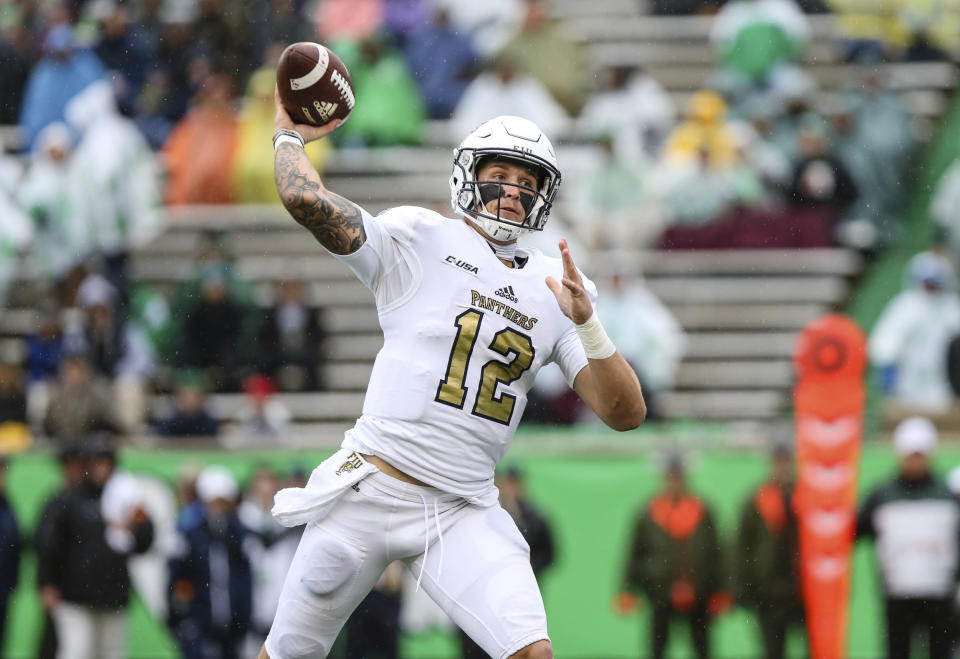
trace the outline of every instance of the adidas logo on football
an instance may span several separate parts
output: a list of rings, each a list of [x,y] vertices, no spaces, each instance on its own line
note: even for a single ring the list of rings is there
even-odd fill
[[[513,302],[518,302],[518,298],[516,297],[512,286],[506,286],[495,291],[495,295],[502,297],[509,300]]]
[[[329,121],[333,116],[339,104],[337,103],[321,101],[314,101],[314,107],[319,116],[320,122],[325,123]]]

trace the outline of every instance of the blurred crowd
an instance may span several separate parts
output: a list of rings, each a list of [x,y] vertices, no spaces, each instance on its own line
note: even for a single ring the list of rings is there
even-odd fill
[[[304,487],[309,474],[297,466],[287,474],[265,463],[253,465],[244,484],[224,465],[183,465],[174,483],[168,484],[146,474],[134,474],[118,466],[116,446],[99,433],[82,443],[65,446],[59,451],[60,487],[45,503],[30,538],[7,500],[5,488],[8,459],[0,454],[0,618],[0,645],[3,649],[7,605],[19,582],[21,554],[36,553],[36,588],[46,616],[32,656],[48,659],[123,659],[128,651],[128,609],[134,588],[150,613],[165,624],[184,659],[234,659],[257,656],[272,623],[287,570],[297,549],[303,527],[283,527],[270,515],[275,495],[283,487]],[[331,656],[361,659],[397,657],[402,601],[414,594],[413,581],[398,563],[390,566],[379,583],[352,616]],[[553,534],[549,522],[526,497],[523,472],[513,466],[496,475],[501,501],[531,546],[531,560],[537,575],[554,562]],[[460,639],[465,657],[486,657],[465,635]],[[425,595],[410,607],[423,606]]]
[[[319,170],[335,152],[424,143],[430,120],[443,120],[451,144],[492,114],[526,115],[577,153],[552,221],[570,227],[585,250],[849,246],[869,255],[902,239],[902,217],[923,130],[887,77],[884,62],[950,60],[960,42],[960,9],[927,0],[650,0],[642,4],[652,15],[708,15],[715,65],[694,94],[680,98],[636,62],[600,62],[548,0],[200,0],[30,0],[0,3],[0,125],[20,128],[0,159],[0,306],[32,307],[23,351],[0,345],[0,453],[28,448],[34,436],[48,436],[61,457],[63,489],[47,506],[35,533],[40,597],[50,614],[40,656],[55,656],[55,646],[90,649],[90,656],[122,656],[123,609],[129,602],[128,557],[159,551],[164,593],[157,603],[186,657],[231,657],[260,645],[297,538],[268,515],[274,492],[305,477],[258,467],[245,488],[223,467],[185,472],[168,525],[116,466],[116,436],[223,437],[260,443],[282,437],[293,417],[276,393],[323,390],[327,326],[304,281],[251,282],[241,274],[228,235],[206,233],[170,291],[151,287],[131,274],[130,254],[166,231],[168,207],[182,204],[275,203],[272,150],[274,69],[284,46],[298,40],[321,40],[342,57],[352,74],[358,105],[336,135],[307,149]],[[773,454],[770,479],[745,502],[735,541],[720,539],[710,505],[686,486],[687,465],[676,455],[666,461],[664,489],[638,512],[616,608],[627,614],[642,600],[651,610],[651,656],[661,656],[673,618],[688,620],[697,654],[709,655],[709,622],[735,603],[756,609],[768,656],[781,656],[786,629],[804,620],[796,583],[789,455],[779,447]],[[939,230],[937,244],[909,261],[902,291],[889,302],[870,337],[870,355],[886,394],[912,412],[943,414],[960,394],[960,308],[955,279],[960,260],[960,157],[936,185],[930,212]],[[680,323],[617,256],[601,267],[603,322],[615,343],[638,371],[655,418],[657,393],[671,389],[686,342]],[[900,473],[864,505],[857,533],[877,540],[878,551],[897,544],[897,527],[875,524],[885,505],[933,498],[953,510],[960,482],[952,477],[952,495],[929,469],[930,433],[915,425],[899,439]],[[905,624],[944,630],[946,587],[939,572],[919,586],[899,580],[903,569],[881,551],[891,647],[902,648]],[[346,657],[395,651],[403,580],[388,573],[347,628]],[[829,12],[837,23],[836,52],[856,72],[843,87],[823,91],[811,72],[812,14]],[[500,481],[504,503],[528,538],[538,573],[554,560],[548,522],[523,496],[522,475],[513,472]],[[567,386],[545,372],[530,398],[526,421],[570,424],[583,418]],[[2,486],[7,463],[0,459],[0,623],[14,585],[22,540]],[[955,541],[935,557],[907,555],[910,565],[957,564]],[[216,409],[210,393],[243,393],[237,409]],[[40,286],[27,292],[7,289],[21,267]],[[87,584],[90,564],[104,567],[104,588]],[[955,641],[931,637],[931,653]],[[463,639],[464,657],[476,651]]]
[[[8,354],[0,354],[0,446],[12,451],[27,448],[33,436],[47,437],[55,447],[70,444],[96,431],[118,436],[203,437],[227,436],[237,441],[270,442],[284,434],[292,414],[274,395],[279,392],[316,391],[324,388],[325,326],[323,310],[308,301],[304,282],[294,279],[280,280],[266,290],[272,301],[261,307],[256,300],[253,286],[234,267],[227,237],[215,232],[203,238],[190,273],[174,289],[169,299],[145,283],[123,288],[86,262],[71,269],[68,277],[55,283],[51,299],[30,313],[40,318],[26,338],[23,354],[8,343]],[[236,409],[215,409],[207,396],[214,391],[243,393]]]
[[[0,531],[4,532],[2,550],[26,551],[28,543],[36,553],[36,585],[47,619],[37,640],[35,657],[118,658],[127,656],[127,611],[134,587],[152,615],[166,622],[183,656],[192,659],[255,656],[271,624],[283,580],[298,543],[301,529],[282,528],[270,515],[274,495],[280,487],[305,485],[306,473],[298,467],[286,475],[264,464],[254,466],[245,489],[241,490],[233,473],[221,466],[184,466],[174,487],[118,468],[115,445],[101,435],[93,435],[84,443],[65,446],[59,452],[61,488],[47,500],[30,540],[19,537],[15,521],[4,518],[3,477],[6,465],[0,461]],[[0,613],[16,583],[17,556],[5,562],[0,591]],[[0,648],[2,644],[3,619],[0,615]]]
[[[305,485],[307,473],[298,467],[285,474],[266,464],[253,465],[243,487],[232,470],[220,465],[184,465],[172,486],[146,474],[134,474],[118,467],[115,446],[102,435],[92,435],[86,443],[65,446],[59,451],[60,487],[47,501],[29,539],[19,524],[3,490],[9,460],[0,456],[0,645],[7,604],[17,585],[21,552],[36,551],[36,592],[47,616],[35,657],[123,657],[127,646],[127,612],[133,587],[155,618],[165,621],[182,655],[190,659],[226,659],[255,656],[273,620],[281,587],[303,528],[284,528],[269,514],[275,495],[281,487]],[[648,608],[646,643],[637,653],[656,659],[664,656],[672,631],[688,635],[692,654],[703,659],[714,655],[710,630],[717,617],[741,606],[757,619],[757,646],[768,659],[783,658],[792,644],[806,642],[806,607],[813,605],[803,597],[793,442],[784,432],[770,441],[768,472],[741,503],[731,534],[721,533],[713,504],[689,482],[697,470],[695,457],[672,451],[662,455],[660,488],[639,506],[624,533],[629,541],[617,554],[624,561],[611,595],[613,611],[625,617]],[[908,658],[913,637],[922,633],[931,659],[948,659],[959,644],[956,567],[960,558],[960,466],[941,477],[932,468],[938,444],[937,430],[926,417],[910,417],[891,433],[896,470],[865,494],[849,530],[858,539],[874,543],[886,622],[882,627],[889,658]],[[348,621],[331,657],[396,659],[401,629],[415,629],[430,617],[401,564],[393,564]],[[525,473],[513,465],[496,475],[501,505],[512,516],[530,548],[530,561],[539,579],[562,553],[549,518],[528,495]],[[485,656],[467,636],[459,634],[461,654],[466,659]],[[800,467],[800,478],[813,478],[813,472]]]
[[[597,61],[589,45],[576,37],[576,25],[558,16],[550,0],[498,0],[481,4],[450,0],[252,0],[239,4],[216,0],[93,0],[64,3],[5,3],[0,14],[0,70],[8,92],[0,103],[0,124],[20,124],[22,148],[31,161],[55,160],[64,183],[90,175],[89,156],[80,149],[89,132],[83,120],[102,112],[71,113],[71,104],[90,84],[105,80],[114,92],[116,115],[140,134],[123,151],[132,160],[147,147],[160,153],[160,194],[167,204],[276,202],[270,153],[276,62],[285,45],[300,40],[320,40],[341,56],[351,72],[358,101],[349,121],[327,142],[314,145],[309,153],[321,171],[332,150],[421,143],[428,119],[448,120],[452,144],[492,114],[521,113],[555,137],[585,141],[595,148],[572,168],[583,171],[561,214],[590,247],[624,243],[673,247],[820,246],[839,242],[870,250],[897,240],[905,175],[918,137],[915,121],[876,65],[893,60],[948,59],[949,29],[960,19],[942,3],[902,0],[869,9],[839,0],[832,6],[839,26],[838,57],[859,63],[863,69],[842,88],[825,93],[802,63],[813,39],[807,12],[831,10],[820,2],[769,0],[650,3],[653,14],[714,13],[709,38],[716,57],[715,71],[705,70],[702,90],[681,104],[635,61]],[[85,205],[63,184],[61,201],[83,214]],[[875,31],[861,25],[875,17]],[[145,172],[129,179],[151,180]],[[699,195],[684,194],[694,184]]]
[[[429,119],[446,120],[451,144],[492,113],[524,114],[571,147],[566,186],[551,223],[572,233],[586,253],[615,249],[851,246],[868,254],[897,242],[919,136],[918,122],[885,78],[884,61],[946,58],[955,13],[939,3],[899,0],[869,12],[856,3],[776,0],[646,3],[652,14],[710,14],[714,70],[705,69],[702,88],[681,101],[634,61],[600,62],[549,0],[498,0],[479,4],[449,0],[252,0],[239,4],[216,0],[94,0],[84,1],[0,3],[0,124],[20,125],[19,152],[0,157],[0,308],[19,269],[44,286],[28,300],[9,300],[39,312],[25,352],[0,351],[0,441],[25,442],[29,430],[64,440],[90,429],[182,435],[219,435],[221,419],[254,432],[278,434],[290,416],[272,393],[323,389],[323,316],[304,281],[275,282],[266,289],[241,277],[228,244],[214,235],[197,247],[193,271],[173,290],[152,288],[130,276],[130,254],[165,231],[171,204],[276,203],[270,142],[276,62],[284,46],[296,40],[321,40],[341,56],[351,71],[358,101],[350,120],[329,140],[311,145],[310,156],[321,170],[333,151],[421,143]],[[670,388],[685,342],[680,324],[634,277],[636,268],[608,267],[604,317],[652,396]],[[804,62],[813,40],[809,12],[835,12],[838,56],[856,64],[855,75],[843,88],[822,91]],[[576,421],[580,412],[545,377],[529,420]],[[954,167],[937,192],[937,218],[957,254],[952,199],[960,188]],[[248,393],[246,409],[211,412],[205,396],[220,391]],[[888,350],[876,358],[885,367],[899,358]],[[152,391],[172,394],[154,406]]]

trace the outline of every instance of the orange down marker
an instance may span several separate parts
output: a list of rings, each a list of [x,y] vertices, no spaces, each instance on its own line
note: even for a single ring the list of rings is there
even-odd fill
[[[799,523],[801,582],[806,609],[811,659],[839,659],[845,655],[848,598],[856,509],[856,480],[862,435],[865,393],[863,374],[866,363],[865,337],[859,327],[844,315],[830,314],[813,321],[801,333],[795,346],[794,361],[797,377],[794,397],[798,478],[794,504]]]

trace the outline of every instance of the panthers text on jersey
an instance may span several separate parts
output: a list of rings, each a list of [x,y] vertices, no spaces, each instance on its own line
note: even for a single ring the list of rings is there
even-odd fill
[[[375,218],[363,212],[366,241],[356,253],[339,257],[375,295],[384,344],[377,356],[367,389],[361,418],[345,437],[343,448],[377,455],[410,476],[481,505],[491,505],[497,500],[492,476],[496,465],[506,452],[524,410],[527,393],[539,368],[552,361],[559,365],[570,385],[587,361],[572,322],[561,311],[545,280],[548,275],[562,280],[562,261],[520,247],[516,254],[524,266],[512,269],[500,262],[484,238],[462,220],[446,218],[423,208],[398,206]],[[584,277],[584,285],[593,303],[596,298],[595,285]]]

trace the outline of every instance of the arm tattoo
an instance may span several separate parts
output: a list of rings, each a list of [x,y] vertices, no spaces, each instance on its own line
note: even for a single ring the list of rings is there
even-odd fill
[[[344,255],[357,251],[366,240],[360,208],[348,200],[325,189],[302,148],[286,143],[280,145],[275,154],[275,180],[280,197],[286,209],[297,222],[309,230],[322,245],[335,254]]]

